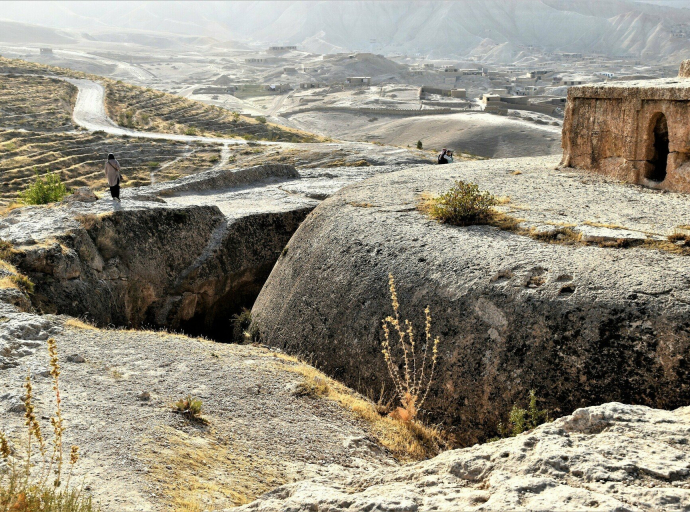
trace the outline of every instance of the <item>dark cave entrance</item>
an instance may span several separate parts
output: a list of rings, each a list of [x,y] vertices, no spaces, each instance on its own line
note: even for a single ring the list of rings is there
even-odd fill
[[[656,182],[662,182],[666,177],[669,152],[669,138],[667,120],[664,114],[660,113],[653,120],[653,129],[651,139],[653,152],[652,157],[649,161],[651,168],[648,172],[646,178]]]
[[[239,275],[231,276],[229,280],[232,284],[228,287],[226,292],[211,302],[206,303],[201,299],[197,311],[192,318],[182,322],[172,330],[195,336],[204,336],[214,341],[226,343],[247,341],[245,334],[249,327],[248,321],[252,317],[245,312],[250,311],[270,273],[274,264],[267,264],[247,271]]]

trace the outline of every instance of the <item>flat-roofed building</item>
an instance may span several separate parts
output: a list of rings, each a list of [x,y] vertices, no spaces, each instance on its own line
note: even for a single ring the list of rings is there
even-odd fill
[[[562,136],[564,152],[561,164],[567,167],[576,167],[608,175],[620,180],[655,188],[690,193],[690,125],[687,121],[690,117],[690,61],[685,61],[681,66],[678,77],[647,80],[599,83],[569,88]]]

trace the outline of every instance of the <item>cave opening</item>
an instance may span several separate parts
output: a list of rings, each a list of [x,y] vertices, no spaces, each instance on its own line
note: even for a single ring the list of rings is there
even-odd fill
[[[267,264],[235,276],[230,281],[223,294],[211,301],[206,301],[203,297],[198,300],[196,310],[192,317],[179,323],[171,329],[192,336],[202,336],[217,342],[225,343],[242,342],[248,341],[244,333],[249,327],[251,316],[246,313],[250,311],[270,273],[273,265]],[[165,324],[164,328],[172,328]]]
[[[652,148],[652,158],[648,161],[651,165],[646,178],[652,181],[661,182],[666,178],[669,153],[669,139],[667,119],[663,113],[659,113],[653,120],[653,128],[651,140]]]

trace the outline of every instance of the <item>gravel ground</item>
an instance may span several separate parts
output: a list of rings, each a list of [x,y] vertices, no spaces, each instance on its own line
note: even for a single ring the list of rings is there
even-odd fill
[[[64,317],[52,317],[52,327],[43,326],[43,338],[48,329],[55,330],[63,372],[61,377],[67,444],[78,444],[83,454],[76,475],[107,512],[178,510],[184,505],[195,502],[210,510],[243,503],[282,483],[350,468],[366,469],[394,464],[394,460],[370,441],[366,425],[336,404],[324,399],[296,396],[293,389],[304,377],[292,371],[298,364],[265,349],[253,346],[225,345],[168,333],[59,327]],[[20,365],[0,371],[0,404],[3,429],[15,440],[22,430],[23,416],[19,406],[23,381],[29,370],[34,375],[38,414],[46,420],[52,412],[47,350],[35,349],[19,360]],[[172,412],[171,403],[189,394],[202,400],[207,425],[192,421]],[[47,420],[43,430],[50,431]]]

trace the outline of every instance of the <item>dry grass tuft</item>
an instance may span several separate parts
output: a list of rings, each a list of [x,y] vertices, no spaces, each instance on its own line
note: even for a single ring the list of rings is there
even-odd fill
[[[64,322],[64,326],[70,328],[88,330],[100,330],[99,328],[92,324],[80,319],[76,318],[70,318]]]
[[[405,422],[387,415],[382,415],[375,404],[338,382],[326,376],[316,369],[303,363],[292,357],[276,354],[280,358],[292,364],[283,366],[286,370],[302,375],[304,379],[303,383],[305,388],[314,392],[311,396],[316,396],[336,402],[345,409],[352,412],[366,423],[372,434],[381,445],[390,451],[393,456],[402,461],[415,461],[428,459],[438,454],[448,445],[439,429],[426,426],[416,421]]]
[[[568,227],[564,227],[550,231],[541,231],[531,230],[527,231],[527,235],[536,240],[547,243],[566,245],[576,245],[582,243],[582,234]]]
[[[623,230],[628,229],[620,225],[614,224],[603,223],[590,221],[587,221],[582,224],[594,227],[599,227],[611,229],[617,229]]]
[[[201,399],[195,399],[189,395],[186,397],[180,399],[172,405],[173,411],[182,415],[189,420],[204,424],[209,422],[201,416],[202,409],[203,405]]]
[[[658,250],[684,256],[690,256],[690,239],[677,238],[676,234],[669,236],[667,240],[662,240],[648,239],[643,241],[640,246],[642,248]]]
[[[676,231],[667,237],[668,241],[669,241],[679,246],[685,247],[686,246],[690,246],[690,234],[678,231]]]
[[[9,261],[11,258],[14,252],[13,246],[10,242],[0,239],[0,260]]]
[[[346,203],[350,205],[350,206],[362,208],[369,208],[374,207],[374,205],[370,203],[366,202],[352,202],[350,201]]]
[[[0,211],[0,216],[4,216],[8,214],[10,212],[16,209],[24,207],[25,205],[21,203],[17,202],[12,202],[5,207],[1,210]]]
[[[267,459],[237,442],[222,438],[214,432],[203,432],[196,429],[186,432],[168,427],[163,427],[164,442],[150,447],[147,457],[151,471],[146,476],[162,487],[170,509],[179,512],[197,512],[222,509],[249,503],[262,494],[285,483],[287,479],[276,462]]]
[[[34,283],[27,277],[22,274],[15,274],[0,278],[0,289],[16,289],[26,293],[32,294],[34,291]]]
[[[493,210],[489,215],[487,220],[487,224],[498,228],[505,231],[520,232],[520,223],[524,222],[524,219],[513,217],[504,213]]]

